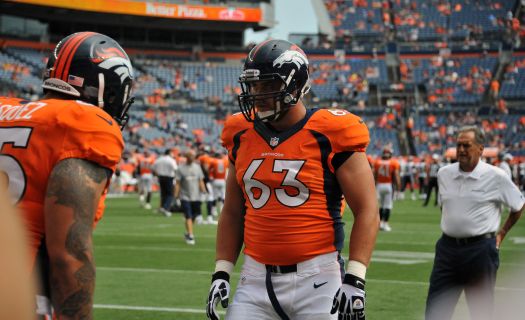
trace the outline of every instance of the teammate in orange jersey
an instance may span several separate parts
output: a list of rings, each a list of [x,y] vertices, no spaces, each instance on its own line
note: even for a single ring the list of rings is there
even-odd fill
[[[127,122],[127,111],[133,100],[130,96],[133,78],[133,72],[129,58],[119,44],[107,36],[91,32],[80,32],[66,37],[56,46],[49,59],[45,72],[43,86],[45,96],[42,100],[31,102],[18,99],[0,98],[0,166],[9,177],[9,189],[13,200],[22,214],[29,237],[32,262],[27,271],[38,269],[49,271],[41,278],[41,287],[50,289],[37,298],[37,313],[49,316],[54,313],[54,319],[92,319],[93,292],[95,285],[95,267],[93,259],[92,229],[103,213],[105,196],[110,178],[119,161],[124,145],[120,128]]]
[[[388,222],[389,220],[391,211],[393,207],[393,188],[399,189],[400,183],[400,179],[399,172],[400,166],[396,159],[392,159],[392,149],[386,146],[383,150],[381,158],[376,160],[374,167],[374,175],[376,180],[377,194],[380,204],[379,215],[380,213],[380,229],[386,231],[391,231],[391,228]]]
[[[154,180],[152,168],[154,163],[157,157],[147,149],[142,152],[139,156],[138,161],[139,181],[139,199],[144,209],[151,210],[151,197]]]
[[[214,199],[214,203],[219,212],[221,211],[224,203],[225,193],[225,181],[227,173],[228,165],[228,158],[223,156],[223,153],[217,152],[213,155],[212,161],[210,163],[208,172],[211,186],[212,186]],[[217,215],[215,210],[212,212]]]
[[[226,185],[226,198],[219,222],[217,237],[216,265],[208,298],[207,315],[210,319],[218,319],[216,307],[219,301],[227,310],[226,319],[332,319],[358,317],[364,320],[365,298],[365,275],[375,242],[379,223],[373,175],[364,152],[369,142],[368,129],[361,119],[344,110],[307,110],[300,98],[309,90],[308,61],[302,49],[287,41],[269,40],[254,47],[248,55],[240,79],[242,92],[239,96],[240,113],[228,118],[222,134],[222,141],[229,154],[230,162]],[[350,261],[344,273],[344,261],[340,254],[344,241],[342,214],[343,194],[354,214],[354,223],[350,239]],[[244,262],[240,280],[232,303],[228,306],[230,288],[229,278],[244,243]]]
[[[207,219],[205,221],[201,215],[197,216],[195,220],[198,224],[212,224],[217,225],[218,222],[213,217],[218,215],[213,213],[216,212],[215,201],[215,197],[213,193],[213,188],[210,177],[209,172],[211,165],[214,159],[210,154],[210,150],[208,146],[201,148],[197,157],[204,175],[204,182],[206,187],[207,193],[203,194],[203,200],[206,204]]]
[[[133,177],[136,170],[137,164],[132,156],[129,152],[124,152],[121,160],[118,167],[120,171],[120,181],[121,187],[123,192],[128,192],[137,186],[137,179]]]

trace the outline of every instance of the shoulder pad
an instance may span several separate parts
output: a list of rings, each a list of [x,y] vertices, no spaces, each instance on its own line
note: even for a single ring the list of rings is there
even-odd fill
[[[120,159],[124,146],[122,134],[118,125],[114,119],[100,108],[90,105],[82,105],[70,100],[57,115],[57,130],[64,130],[66,133],[63,144],[62,158],[75,157],[81,158],[89,160],[109,169],[114,170]]]
[[[359,117],[345,110],[335,109],[321,109],[314,114],[308,123],[307,128],[318,132],[326,136],[330,140],[334,154],[335,153],[347,151],[360,152],[364,152],[370,141],[368,129],[363,120]]]
[[[234,143],[233,138],[234,140],[235,135],[242,131],[246,130],[253,126],[252,123],[248,122],[240,112],[235,114],[234,114],[227,118],[221,136],[221,142],[224,148],[231,152]]]

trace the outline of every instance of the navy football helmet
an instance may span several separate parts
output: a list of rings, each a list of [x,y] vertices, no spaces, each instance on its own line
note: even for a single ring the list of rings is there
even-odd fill
[[[260,120],[264,122],[280,120],[292,106],[296,105],[300,98],[310,90],[309,77],[309,63],[303,50],[293,43],[283,40],[267,40],[256,46],[251,50],[246,59],[242,73],[239,78],[242,92],[238,97],[239,106],[243,114],[248,121]],[[268,104],[268,101],[273,101],[273,110],[269,110],[260,106]]]
[[[131,94],[134,77],[130,59],[118,43],[109,37],[95,32],[79,32],[68,36],[59,42],[50,56],[46,68],[42,86],[45,93],[52,91],[76,97],[80,100],[100,107],[115,119],[123,128],[128,120],[127,112],[134,99]]]

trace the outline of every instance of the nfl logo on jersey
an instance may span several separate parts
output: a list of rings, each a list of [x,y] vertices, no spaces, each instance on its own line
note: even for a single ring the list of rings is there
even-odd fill
[[[277,137],[272,137],[270,140],[270,146],[274,147],[278,145],[279,141],[279,138]]]

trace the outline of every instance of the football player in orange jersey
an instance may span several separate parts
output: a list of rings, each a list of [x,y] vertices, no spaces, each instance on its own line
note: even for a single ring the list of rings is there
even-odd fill
[[[152,168],[156,158],[155,154],[146,149],[139,157],[138,166],[137,168],[139,173],[139,200],[144,208],[148,210],[152,209],[151,205],[151,201],[152,191],[154,180]]]
[[[228,165],[228,158],[223,156],[224,154],[219,151],[214,153],[212,161],[210,163],[209,170],[209,177],[212,188],[213,189],[214,203],[219,212],[221,211],[224,203],[225,193],[225,181],[227,173]],[[213,214],[218,215],[214,209]]]
[[[215,202],[215,198],[213,193],[213,189],[209,175],[209,171],[213,158],[210,154],[210,148],[207,146],[201,145],[197,159],[200,164],[202,171],[204,175],[204,181],[206,188],[207,192],[203,194],[203,200],[206,204],[207,219],[205,221],[201,215],[197,216],[195,220],[197,224],[208,224],[217,225],[218,222],[214,219],[214,216],[217,216],[216,211]]]
[[[307,110],[301,99],[309,90],[308,59],[298,46],[283,40],[268,40],[252,48],[246,60],[240,79],[242,91],[238,98],[241,113],[234,115],[227,120],[222,135],[223,146],[228,150],[230,161],[226,185],[226,198],[219,220],[216,245],[216,265],[208,298],[207,315],[209,319],[218,319],[217,304],[227,307],[226,319],[353,319],[364,319],[365,299],[365,276],[375,242],[379,224],[373,176],[365,154],[369,139],[368,129],[361,119],[344,110]],[[350,239],[350,260],[345,271],[344,260],[340,255],[344,242],[342,214],[343,194],[355,216]],[[239,283],[232,303],[228,306],[230,289],[229,278],[244,243],[244,262]]]
[[[399,174],[400,164],[394,159],[392,159],[392,149],[389,147],[384,147],[381,158],[376,160],[374,167],[374,175],[376,180],[377,194],[380,204],[379,215],[380,213],[380,229],[386,231],[391,231],[391,228],[388,222],[389,220],[391,211],[393,207],[393,202],[394,188],[399,188],[400,184],[400,178]]]
[[[104,200],[110,178],[118,163],[124,146],[121,129],[127,121],[127,111],[133,100],[131,93],[133,78],[132,66],[127,55],[117,42],[107,36],[92,32],[81,32],[70,35],[58,43],[48,60],[43,81],[45,97],[41,100],[33,102],[16,99],[0,98],[0,166],[9,177],[9,189],[12,197],[22,215],[29,237],[32,263],[27,271],[38,269],[48,271],[41,279],[41,288],[50,289],[45,293],[52,301],[41,295],[37,299],[37,313],[57,319],[92,319],[93,293],[95,285],[95,267],[93,257],[92,231],[95,224],[102,216],[104,209]]]

